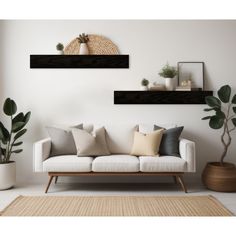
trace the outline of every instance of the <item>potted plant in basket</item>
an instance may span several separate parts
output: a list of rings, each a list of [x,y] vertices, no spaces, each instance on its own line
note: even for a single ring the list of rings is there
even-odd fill
[[[142,78],[141,85],[141,90],[146,91],[148,90],[149,81],[148,80],[144,78],[143,80]]]
[[[15,162],[10,160],[12,154],[16,154],[22,152],[23,150],[18,148],[23,142],[17,140],[26,133],[27,129],[24,129],[30,118],[31,112],[24,114],[21,112],[16,115],[17,110],[17,106],[15,102],[9,98],[7,98],[4,103],[3,110],[5,114],[10,117],[10,129],[5,128],[2,122],[0,122],[0,190],[8,189],[14,186],[16,181],[16,177]]]
[[[169,66],[168,62],[161,70],[159,73],[160,76],[164,78],[165,78],[165,84],[166,90],[171,91],[175,90],[175,81],[174,79],[177,74],[177,69],[176,71],[175,67]]]
[[[78,38],[77,38],[80,44],[80,48],[79,53],[81,55],[88,55],[89,53],[89,52],[88,48],[87,43],[89,40],[88,34],[87,36],[85,33],[81,33],[83,34],[80,34]]]
[[[202,175],[202,179],[207,188],[217,191],[222,191],[227,192],[236,191],[236,169],[234,164],[228,163],[224,161],[227,155],[228,149],[232,142],[232,138],[231,134],[236,128],[236,93],[231,99],[231,87],[228,85],[226,85],[221,87],[218,91],[218,98],[214,96],[208,96],[205,98],[207,105],[210,107],[203,110],[207,112],[213,111],[215,114],[202,118],[202,120],[209,120],[209,126],[213,129],[219,129],[224,128],[220,138],[223,145],[223,151],[220,157],[220,162],[215,162],[207,163]]]

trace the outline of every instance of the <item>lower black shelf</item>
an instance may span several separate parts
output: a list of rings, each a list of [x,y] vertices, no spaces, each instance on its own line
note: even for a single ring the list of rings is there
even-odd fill
[[[114,91],[114,104],[205,104],[205,97],[207,96],[211,96],[213,95],[213,91]]]

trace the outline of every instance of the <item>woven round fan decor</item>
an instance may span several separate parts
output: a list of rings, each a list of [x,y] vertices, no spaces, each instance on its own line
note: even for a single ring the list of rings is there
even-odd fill
[[[112,55],[119,54],[118,47],[110,40],[102,36],[96,35],[88,35],[89,39],[88,43],[87,44],[90,56],[91,55]],[[78,39],[76,38],[73,40],[65,47],[64,54],[69,55],[78,55],[79,53],[80,47],[80,43]]]

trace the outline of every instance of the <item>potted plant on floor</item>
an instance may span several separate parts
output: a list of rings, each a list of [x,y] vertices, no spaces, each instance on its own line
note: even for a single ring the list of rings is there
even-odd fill
[[[27,129],[25,129],[25,126],[28,122],[30,118],[31,112],[24,114],[21,112],[16,115],[17,110],[17,106],[15,102],[9,98],[7,98],[4,103],[3,110],[5,114],[10,117],[10,129],[5,128],[2,122],[0,122],[0,190],[8,189],[14,186],[16,181],[16,175],[15,162],[10,160],[12,154],[16,154],[21,152],[24,150],[17,148],[24,143],[17,140],[21,137],[26,133]]]
[[[214,96],[207,96],[205,100],[209,108],[204,109],[205,112],[213,111],[215,114],[202,118],[202,120],[209,120],[209,126],[213,129],[219,129],[224,128],[220,138],[223,145],[223,151],[220,158],[220,162],[213,162],[207,163],[202,175],[202,179],[207,188],[216,191],[229,192],[236,191],[236,169],[234,164],[228,163],[224,161],[227,155],[228,149],[232,142],[232,138],[231,134],[236,128],[236,94],[231,97],[231,88],[229,85],[225,85],[218,90],[218,98]]]
[[[176,71],[175,67],[169,66],[168,62],[161,70],[159,73],[160,76],[164,78],[165,78],[165,84],[166,90],[171,91],[175,90],[175,81],[174,79],[177,74],[177,69]]]

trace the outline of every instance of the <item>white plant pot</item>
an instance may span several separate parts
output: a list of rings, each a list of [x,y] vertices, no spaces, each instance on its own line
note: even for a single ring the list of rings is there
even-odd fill
[[[58,55],[64,55],[64,51],[63,50],[59,50],[58,53]]]
[[[171,91],[175,90],[175,82],[174,78],[165,78],[165,86],[167,91]]]
[[[81,43],[80,46],[79,54],[82,55],[88,55],[89,53],[89,51],[86,43]]]
[[[16,163],[14,162],[9,162],[11,163],[1,164],[0,165],[0,190],[3,190],[8,189],[12,187],[16,184]]]
[[[141,89],[143,91],[148,91],[148,86],[143,86],[142,84]]]

